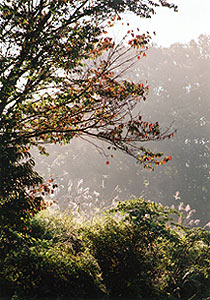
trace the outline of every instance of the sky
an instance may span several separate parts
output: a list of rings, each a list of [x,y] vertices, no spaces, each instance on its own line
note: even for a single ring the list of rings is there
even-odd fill
[[[200,34],[206,34],[210,35],[210,0],[171,0],[173,3],[178,5],[178,12],[175,12],[171,9],[166,8],[162,7],[156,10],[156,15],[153,15],[151,19],[146,19],[140,18],[130,13],[124,15],[124,22],[129,22],[130,28],[134,28],[139,27],[140,31],[143,32],[149,31],[151,34],[154,30],[157,35],[152,37],[153,42],[160,46],[167,47],[177,42],[184,43],[189,43],[193,39],[197,39]],[[123,35],[123,30],[127,31],[127,26],[124,30],[120,23],[115,27],[114,35]]]

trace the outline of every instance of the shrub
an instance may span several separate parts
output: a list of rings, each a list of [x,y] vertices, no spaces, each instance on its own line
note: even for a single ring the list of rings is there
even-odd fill
[[[188,299],[192,297],[200,300],[203,294],[209,292],[210,258],[210,233],[202,228],[188,228],[174,222],[176,211],[142,199],[137,199],[119,203],[103,215],[82,223],[75,220],[71,215],[51,214],[47,211],[42,212],[30,222],[31,231],[27,233],[21,233],[13,230],[13,234],[18,236],[13,240],[18,241],[18,248],[15,244],[1,257],[0,282],[0,290],[6,294],[15,293],[23,295],[54,296],[82,297],[100,294],[112,296],[126,296],[135,299]],[[0,250],[4,244],[1,239]]]

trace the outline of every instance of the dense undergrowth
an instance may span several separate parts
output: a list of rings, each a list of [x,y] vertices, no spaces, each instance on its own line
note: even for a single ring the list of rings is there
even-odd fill
[[[184,227],[176,223],[178,213],[176,211],[152,202],[148,202],[142,199],[138,199],[121,202],[101,216],[94,217],[90,220],[75,219],[71,214],[63,214],[59,212],[46,210],[41,212],[30,220],[26,230],[5,226],[1,220],[0,257],[0,297],[18,295],[22,296],[53,297],[57,296],[70,299],[89,297],[118,297],[130,299],[200,299],[210,296],[210,232],[200,228],[192,228]]]

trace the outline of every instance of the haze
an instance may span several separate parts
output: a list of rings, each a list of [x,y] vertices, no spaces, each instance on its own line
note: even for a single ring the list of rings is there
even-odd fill
[[[210,19],[209,15],[210,9],[210,0],[178,0],[170,1],[178,5],[178,12],[174,12],[172,9],[164,8],[160,8],[156,10],[156,14],[150,19],[140,19],[136,15],[132,14],[126,14],[123,16],[125,23],[130,22],[130,28],[134,28],[139,27],[142,32],[148,31],[151,33],[155,31],[157,36],[153,36],[153,42],[160,46],[167,47],[176,42],[183,43],[189,43],[193,39],[197,39],[200,34],[210,34]],[[126,26],[123,28],[120,21],[114,30],[114,35],[119,37],[120,34],[121,38],[127,29]]]
[[[108,207],[118,200],[125,200],[133,196],[143,196],[147,199],[169,205],[174,204],[174,195],[179,195],[180,201],[175,201],[175,205],[181,205],[183,200],[183,207],[189,204],[197,210],[196,219],[201,219],[203,226],[210,220],[209,204],[210,160],[210,143],[209,139],[210,125],[210,108],[209,104],[210,96],[209,76],[210,62],[210,0],[180,0],[173,2],[179,5],[179,12],[175,12],[166,8],[159,9],[153,18],[146,20],[129,15],[124,15],[124,20],[130,23],[129,28],[140,27],[144,31],[157,32],[152,41],[157,45],[149,50],[146,58],[139,61],[136,67],[127,74],[127,78],[134,81],[148,80],[150,87],[150,91],[147,101],[141,104],[142,112],[146,119],[157,120],[165,129],[173,120],[178,131],[173,141],[165,141],[147,146],[153,149],[155,147],[164,153],[172,155],[173,159],[168,165],[160,168],[151,174],[143,170],[131,159],[123,154],[117,154],[107,167],[105,163],[106,159],[98,154],[94,147],[79,140],[72,141],[69,146],[50,148],[50,158],[36,157],[37,167],[45,177],[54,174],[59,185],[56,197],[60,206],[65,207],[70,204],[74,207],[78,206],[85,210],[93,211],[95,206],[103,209]],[[111,33],[119,38],[126,32],[128,26],[122,27],[120,21]]]

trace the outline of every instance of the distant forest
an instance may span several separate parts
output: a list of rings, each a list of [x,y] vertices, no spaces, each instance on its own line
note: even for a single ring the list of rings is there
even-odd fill
[[[159,121],[162,128],[167,129],[169,125],[178,130],[172,140],[165,140],[160,143],[152,141],[152,146],[158,151],[162,151],[167,155],[172,155],[172,161],[163,166],[158,167],[151,173],[145,170],[129,157],[118,152],[111,159],[109,165],[106,165],[106,153],[100,153],[100,144],[96,147],[79,138],[74,140],[67,146],[52,146],[46,147],[51,156],[39,156],[34,150],[33,154],[37,163],[36,167],[46,178],[53,174],[58,185],[58,189],[53,197],[61,208],[75,208],[91,214],[100,209],[108,208],[114,202],[140,196],[169,206],[174,205],[181,210],[185,209],[188,203],[195,211],[194,217],[201,220],[200,225],[205,225],[210,219],[209,203],[210,199],[210,135],[210,83],[210,37],[202,34],[198,40],[185,45],[176,43],[169,48],[150,47],[147,53],[147,57],[138,61],[136,65],[123,76],[136,82],[146,79],[148,81],[150,88],[146,101],[139,104],[138,108],[148,120]],[[149,148],[151,141],[143,145]],[[102,145],[105,150],[106,145]]]

